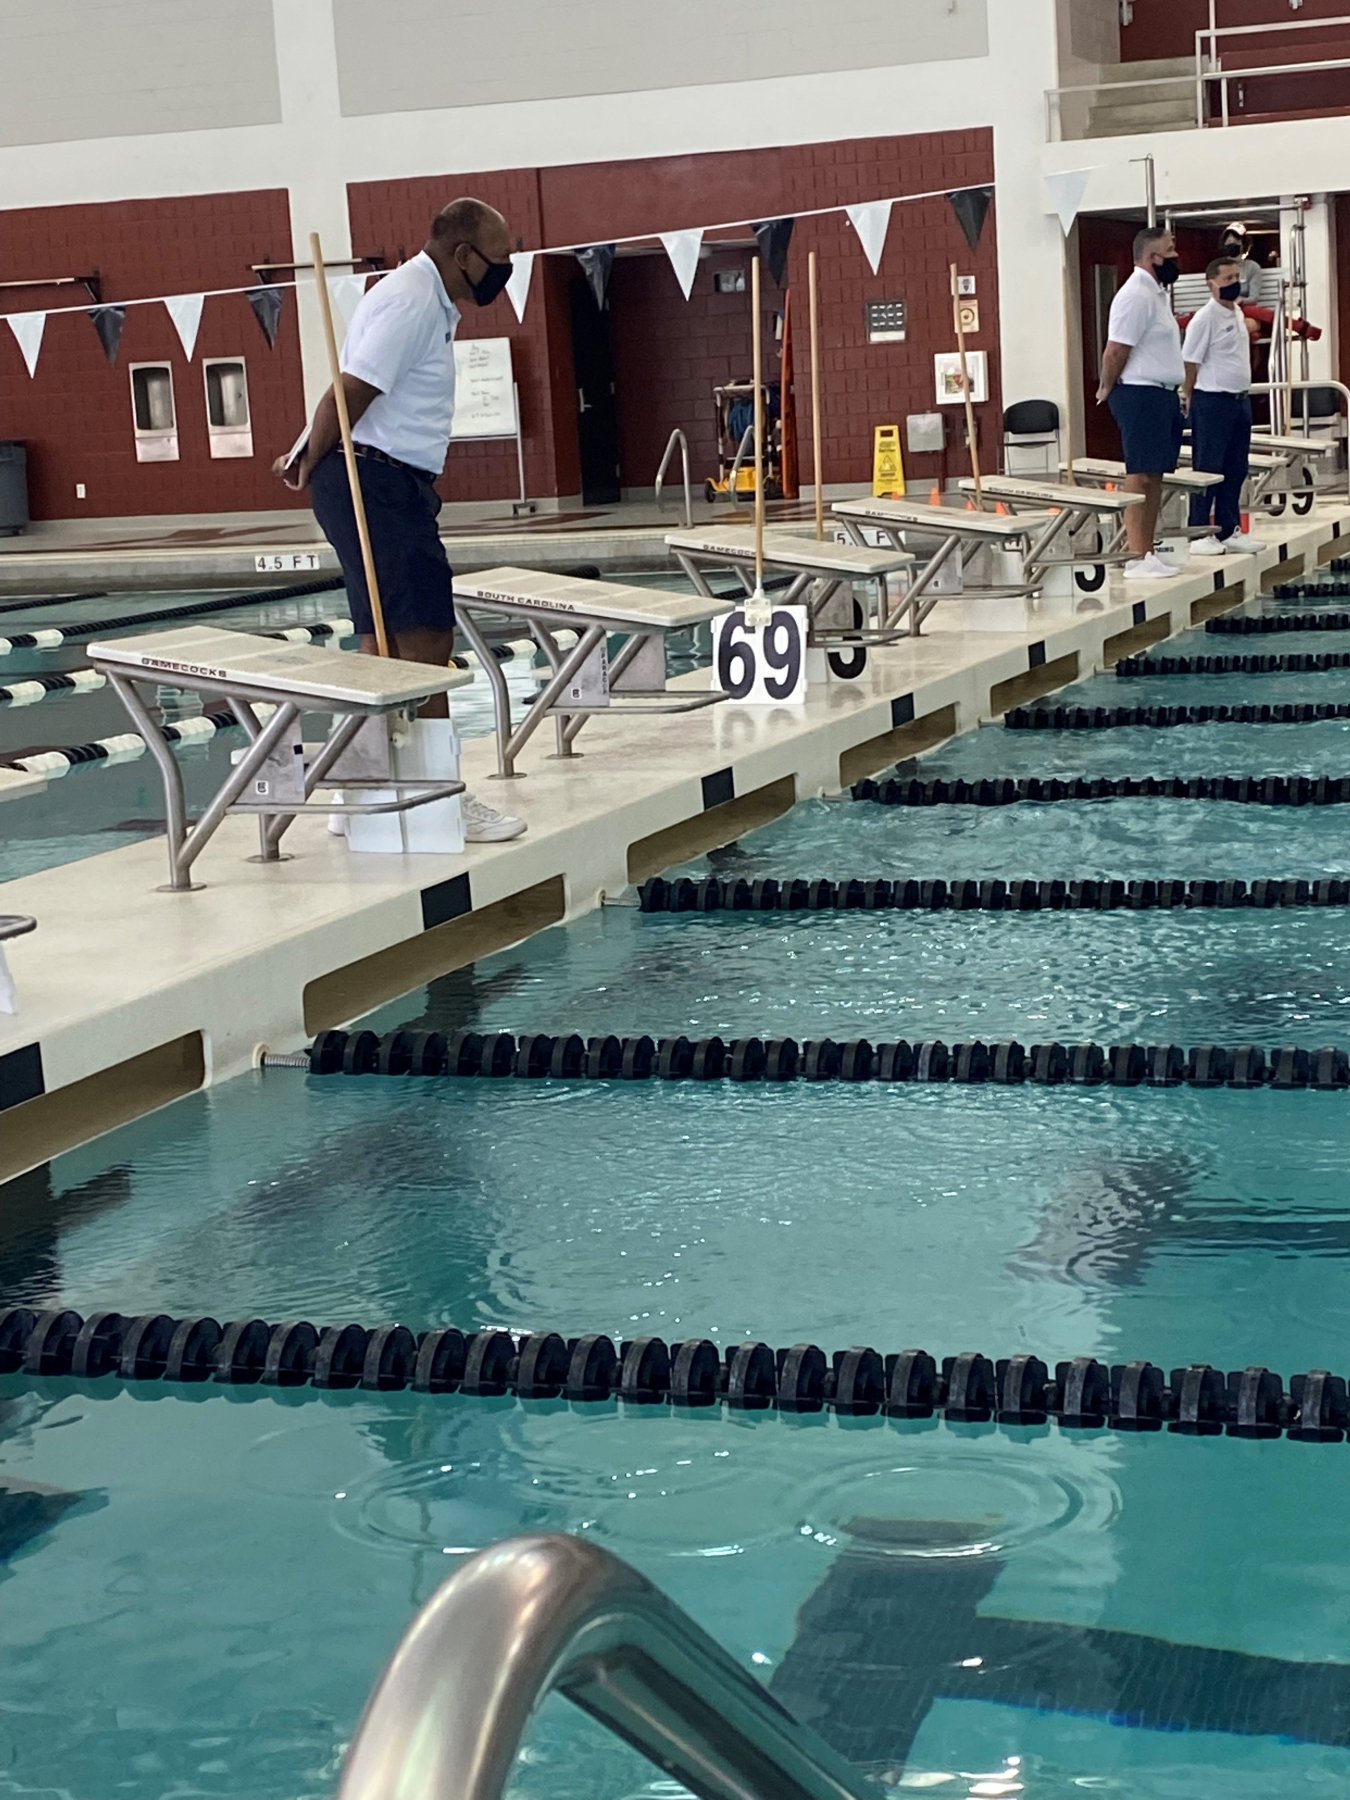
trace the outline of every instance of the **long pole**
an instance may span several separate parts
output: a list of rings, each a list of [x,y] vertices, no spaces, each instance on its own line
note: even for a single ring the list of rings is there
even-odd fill
[[[813,248],[808,255],[809,320],[811,371],[813,464],[815,492],[815,534],[818,542],[824,539],[823,514],[822,437],[820,394],[817,253]]]
[[[752,333],[753,355],[755,495],[754,510],[756,591],[763,592],[763,543],[764,521],[763,454],[764,417],[762,375],[761,260],[757,254],[752,263]]]
[[[958,341],[959,362],[963,391],[968,443],[975,492],[976,510],[983,510],[983,497],[975,429],[975,422],[968,369],[965,339],[959,303],[957,263],[950,264],[950,284],[953,307],[953,318]]]
[[[310,240],[317,290],[324,327],[335,403],[370,604],[378,655],[388,657],[389,650],[376,571],[340,365],[325,267],[318,233],[311,233]]]

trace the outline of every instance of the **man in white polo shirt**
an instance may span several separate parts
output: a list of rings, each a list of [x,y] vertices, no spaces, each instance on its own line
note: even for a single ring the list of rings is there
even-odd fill
[[[512,272],[509,232],[503,216],[480,200],[462,197],[441,210],[422,251],[379,280],[360,300],[348,329],[341,358],[344,388],[391,656],[444,667],[455,645],[452,575],[436,523],[442,503],[434,485],[444,466],[455,406],[454,338],[464,304],[487,305],[502,292]],[[309,486],[316,518],[339,557],[362,652],[375,653],[376,639],[332,388],[317,406],[307,442],[295,462],[283,457],[273,467],[296,490]],[[465,794],[462,805],[467,840],[500,841],[521,835],[526,826]],[[424,716],[448,716],[447,697],[441,694],[425,704]]]
[[[1213,512],[1214,532],[1190,544],[1192,556],[1212,556],[1263,548],[1262,540],[1241,530],[1241,491],[1248,475],[1252,416],[1250,397],[1251,365],[1249,322],[1238,304],[1242,288],[1241,269],[1235,257],[1223,255],[1210,262],[1205,273],[1212,298],[1190,318],[1183,345],[1185,377],[1182,402],[1188,406],[1192,436],[1192,467],[1199,472],[1219,473],[1224,478],[1218,486],[1192,496],[1188,521],[1192,527],[1208,526]]]
[[[1156,579],[1180,573],[1180,565],[1155,553],[1154,540],[1164,475],[1176,469],[1182,434],[1182,416],[1178,392],[1185,378],[1179,330],[1170,306],[1169,290],[1179,273],[1172,232],[1156,225],[1142,229],[1134,239],[1135,269],[1118,291],[1112,303],[1097,402],[1107,401],[1120,430],[1126,468],[1125,491],[1143,495],[1143,504],[1125,512],[1126,538],[1133,557],[1124,567],[1125,579]]]

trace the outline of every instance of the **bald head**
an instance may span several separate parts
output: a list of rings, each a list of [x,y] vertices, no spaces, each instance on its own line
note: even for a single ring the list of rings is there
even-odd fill
[[[461,304],[473,297],[473,285],[481,281],[491,265],[510,265],[511,245],[508,223],[496,209],[474,197],[461,197],[451,201],[434,217],[425,250],[438,267],[450,298]]]

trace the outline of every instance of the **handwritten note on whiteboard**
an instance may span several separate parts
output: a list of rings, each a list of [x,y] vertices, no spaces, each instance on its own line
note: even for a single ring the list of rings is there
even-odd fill
[[[456,390],[452,440],[515,436],[516,427],[510,339],[506,338],[473,338],[455,341]]]

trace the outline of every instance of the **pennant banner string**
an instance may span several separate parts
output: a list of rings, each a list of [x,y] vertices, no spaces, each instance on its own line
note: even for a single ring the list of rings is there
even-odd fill
[[[889,201],[873,202],[865,204],[897,204],[946,197],[951,193],[967,190],[940,189],[891,197]],[[660,240],[661,234],[654,230],[607,240],[607,245],[649,243]],[[593,242],[542,247],[532,254],[572,254],[595,247]],[[847,207],[841,204],[797,211],[792,217],[799,219],[846,213]],[[257,290],[257,283],[251,285],[203,291],[202,299],[248,294]],[[744,218],[701,227],[703,234],[751,226],[758,221]],[[174,296],[157,295],[122,299],[115,303],[120,306],[160,305]],[[89,312],[87,305],[45,309],[47,317]],[[297,279],[282,282],[267,282],[267,287],[273,290],[296,289],[302,285]],[[989,182],[968,184],[972,189],[991,188]],[[24,317],[20,314],[0,313],[0,318]],[[370,271],[375,278],[390,271]]]

